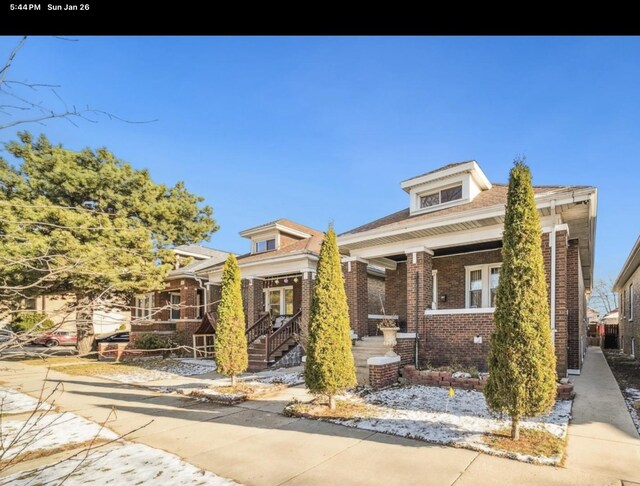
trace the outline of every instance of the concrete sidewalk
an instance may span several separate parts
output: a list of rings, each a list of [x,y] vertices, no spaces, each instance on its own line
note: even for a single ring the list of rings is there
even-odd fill
[[[277,395],[235,406],[220,406],[185,398],[163,395],[145,389],[94,378],[71,376],[50,372],[48,387],[61,380],[66,391],[55,400],[57,406],[98,422],[103,421],[113,406],[117,409],[117,419],[107,425],[118,433],[125,433],[154,419],[153,423],[127,438],[174,453],[192,464],[248,485],[305,484],[345,484],[498,485],[502,484],[535,485],[599,485],[640,483],[640,443],[616,383],[600,350],[590,347],[582,375],[574,380],[577,396],[574,407],[574,418],[569,428],[568,457],[564,469],[526,464],[466,450],[433,445],[422,442],[315,421],[286,417],[280,413],[289,400],[308,398],[302,387],[291,388]],[[0,379],[5,385],[35,396],[39,393],[46,373],[42,368],[12,363],[0,363]]]

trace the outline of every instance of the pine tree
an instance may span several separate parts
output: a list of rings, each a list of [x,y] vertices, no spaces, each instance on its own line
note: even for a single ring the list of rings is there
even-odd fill
[[[241,283],[239,267],[235,256],[230,254],[224,264],[221,288],[221,298],[218,308],[218,318],[215,339],[215,351],[217,370],[221,374],[232,377],[232,386],[237,386],[237,374],[244,372],[248,367],[248,359],[247,344],[245,332],[245,321],[241,290]]]
[[[541,244],[542,233],[528,166],[522,161],[516,161],[510,175],[504,228],[502,253],[503,261],[496,298],[495,321],[495,332],[491,335],[488,365],[490,374],[485,390],[485,394],[488,405],[494,411],[507,414],[512,420],[512,439],[519,440],[519,422],[523,417],[540,415],[549,411],[554,403],[556,392],[556,360],[551,340],[549,310]]]
[[[351,350],[350,325],[346,296],[336,235],[332,227],[330,227],[321,246],[317,270],[317,275],[313,291],[309,322],[305,382],[308,389],[313,393],[329,396],[330,409],[335,409],[335,395],[356,384],[355,365]]]

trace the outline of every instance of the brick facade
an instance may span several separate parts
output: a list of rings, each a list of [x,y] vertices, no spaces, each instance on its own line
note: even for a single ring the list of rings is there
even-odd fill
[[[369,376],[369,383],[372,388],[376,389],[390,386],[397,383],[400,373],[400,361],[378,365],[368,364]]]
[[[460,309],[465,308],[466,276],[465,266],[498,263],[502,262],[501,249],[484,251],[453,255],[433,258],[433,269],[438,271],[437,287],[438,297],[442,296],[446,296],[446,301],[438,301],[437,306],[438,309]]]
[[[465,366],[474,366],[481,371],[486,371],[487,367],[486,360],[489,348],[489,338],[495,328],[492,311],[484,313],[473,313],[428,315],[420,330],[419,351],[419,359],[421,367],[450,365],[455,363]],[[483,340],[481,344],[474,343],[474,338],[479,334]]]
[[[311,272],[304,272],[302,276],[301,285],[301,301],[300,305],[301,311],[301,326],[303,330],[303,334],[306,335],[306,329],[308,329],[308,325],[310,313],[312,294],[314,282],[314,277]]]
[[[394,348],[394,352],[400,356],[401,360],[401,366],[409,365],[413,365],[415,362],[415,337],[407,338],[402,337],[398,334],[397,339],[397,343]]]
[[[580,328],[582,324],[581,305],[582,296],[580,292],[579,277],[579,255],[578,240],[569,240],[567,251],[567,320],[568,342],[568,369],[580,369],[581,365],[580,348],[580,339],[581,337]]]
[[[416,251],[407,254],[407,270],[406,274],[407,302],[406,309],[407,307],[407,332],[417,332],[417,327],[424,323],[424,311],[432,302],[432,255],[426,251]]]
[[[360,260],[353,260],[342,263],[342,268],[345,281],[345,288],[349,309],[349,316],[352,329],[360,336],[366,336],[368,332],[367,322],[368,316],[367,263]]]
[[[494,328],[493,313],[456,313],[420,316],[419,360],[423,363],[428,362],[433,365],[444,365],[454,362],[475,366],[482,370],[486,369],[489,338]],[[555,314],[556,330],[554,343],[557,360],[557,374],[564,377],[568,368],[580,369],[580,344],[583,333],[580,323],[584,320],[585,306],[581,281],[577,241],[568,242],[566,230],[556,231],[556,259]],[[421,275],[428,275],[428,282],[421,281],[422,288],[418,296],[421,314],[431,303],[431,268],[438,271],[438,296],[446,295],[446,301],[439,300],[437,309],[465,309],[466,278],[465,266],[502,262],[500,249],[485,251],[431,258],[428,253],[420,252],[429,258],[418,258],[414,265],[412,254],[408,254],[406,283],[408,287],[407,298],[408,331],[413,332],[411,325],[414,314],[415,299],[413,291],[412,277],[419,268]],[[399,266],[397,270],[388,272],[386,291],[387,306],[392,307],[398,299],[396,294],[399,289],[392,288],[392,282],[398,282]],[[543,234],[542,247],[547,286],[550,292],[551,252],[549,245],[549,234]],[[473,339],[477,335],[482,336],[482,344],[474,344]],[[572,359],[570,367],[568,359],[570,346]]]
[[[385,310],[388,315],[399,315],[399,321],[406,323],[407,317],[407,278],[406,274],[407,270],[406,262],[398,262],[395,270],[385,270],[386,277],[385,282]]]
[[[258,320],[260,313],[264,311],[264,296],[263,292],[264,284],[262,279],[251,279],[246,281],[243,287],[245,291],[243,298],[246,302],[247,313],[245,317],[247,328]]]
[[[632,354],[639,359],[640,347],[640,327],[638,323],[640,316],[640,266],[622,286],[622,290],[619,293],[619,337],[623,351],[628,354]],[[630,297],[630,285],[632,286],[633,294],[633,298]],[[633,310],[631,313],[631,304],[633,301]]]

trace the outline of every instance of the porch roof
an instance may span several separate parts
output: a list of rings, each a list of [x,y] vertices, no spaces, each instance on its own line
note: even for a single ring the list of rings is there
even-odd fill
[[[408,208],[340,234],[338,240],[341,251],[364,258],[385,257],[411,247],[427,247],[431,250],[468,243],[501,239],[508,188],[507,184],[493,184],[490,189],[480,192],[472,202],[426,213],[411,216]],[[597,189],[589,186],[534,186],[536,202],[540,214],[551,227],[558,223],[565,223],[568,227],[570,237],[579,239],[580,256],[585,286],[589,290],[592,284],[597,202]]]

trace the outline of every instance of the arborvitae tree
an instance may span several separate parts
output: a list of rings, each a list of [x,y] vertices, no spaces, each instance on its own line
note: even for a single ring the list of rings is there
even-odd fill
[[[355,364],[351,349],[350,326],[346,296],[336,235],[332,227],[330,227],[321,246],[315,283],[313,291],[308,330],[307,358],[305,370],[305,384],[312,393],[329,396],[330,409],[336,409],[335,395],[356,384]]]
[[[507,414],[512,420],[512,439],[519,440],[519,422],[523,417],[540,415],[549,411],[553,406],[556,394],[556,360],[551,339],[549,310],[541,244],[542,233],[528,166],[522,161],[516,161],[510,175],[504,229],[502,254],[503,260],[497,292],[494,318],[496,328],[491,337],[488,364],[490,374],[485,390],[485,394],[488,405],[494,411]]]
[[[232,387],[237,385],[237,375],[247,370],[248,362],[247,342],[245,332],[245,321],[241,291],[241,284],[240,273],[237,260],[231,253],[224,264],[221,288],[221,299],[217,310],[218,318],[215,339],[215,351],[217,370],[221,374],[232,377]]]

